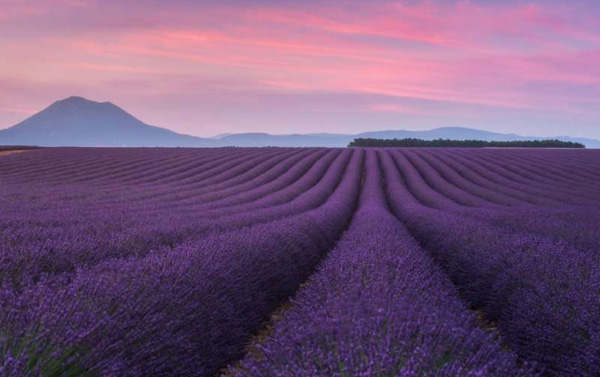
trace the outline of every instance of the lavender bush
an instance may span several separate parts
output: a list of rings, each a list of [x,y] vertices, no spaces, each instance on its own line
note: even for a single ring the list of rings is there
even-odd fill
[[[600,152],[593,150],[393,149],[255,148],[187,149],[110,149],[48,148],[0,157],[0,376],[212,376],[224,373],[229,376],[600,376],[600,255],[597,247],[600,240]]]
[[[535,376],[531,369],[517,366],[515,354],[503,350],[493,332],[485,331],[478,322],[475,314],[469,312],[448,279],[412,238],[396,218],[388,211],[377,160],[375,153],[370,153],[367,160],[365,181],[361,195],[359,207],[347,232],[319,269],[299,292],[280,320],[274,323],[267,341],[258,341],[253,352],[229,372],[237,377],[284,376]]]

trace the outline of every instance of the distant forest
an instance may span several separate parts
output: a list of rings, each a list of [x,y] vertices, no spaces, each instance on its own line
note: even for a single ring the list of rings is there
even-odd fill
[[[0,145],[0,151],[10,151],[15,150],[34,149],[38,149],[41,147],[33,146],[28,146],[8,145]]]
[[[439,147],[462,148],[483,148],[487,147],[492,148],[585,148],[584,144],[566,141],[554,140],[503,141],[464,140],[437,139],[433,140],[425,140],[413,138],[396,139],[357,138],[348,144],[348,147]]]

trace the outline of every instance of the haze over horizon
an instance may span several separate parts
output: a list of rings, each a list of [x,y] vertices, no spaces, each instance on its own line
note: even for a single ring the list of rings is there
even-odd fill
[[[567,135],[600,139],[600,3],[592,0],[570,1],[365,1],[254,1],[250,3],[237,0],[173,1],[169,2],[129,0],[42,0],[34,2],[0,0],[0,47],[5,58],[0,60],[0,129],[10,127],[57,100],[75,95],[122,106],[144,122],[182,133],[205,137],[223,133],[266,132],[277,134],[322,132],[347,133],[395,129],[422,130],[447,126],[471,127],[495,132],[545,136]]]

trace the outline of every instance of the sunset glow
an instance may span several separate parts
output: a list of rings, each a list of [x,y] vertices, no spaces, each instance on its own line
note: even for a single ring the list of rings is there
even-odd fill
[[[100,101],[112,101],[147,123],[198,136],[210,136],[227,132],[263,132],[278,133],[333,132],[348,133],[388,129],[426,129],[445,126],[470,126],[493,131],[545,136],[565,135],[600,138],[600,3],[596,1],[361,1],[230,1],[42,0],[36,1],[0,0],[0,128],[9,127],[60,98],[77,95]]]

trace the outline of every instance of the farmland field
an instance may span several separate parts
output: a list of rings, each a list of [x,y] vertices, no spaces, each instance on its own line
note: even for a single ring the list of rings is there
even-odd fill
[[[600,150],[464,149],[329,149],[313,148],[125,149],[50,148],[0,156],[0,377],[9,376],[324,376],[562,376],[600,376]]]

